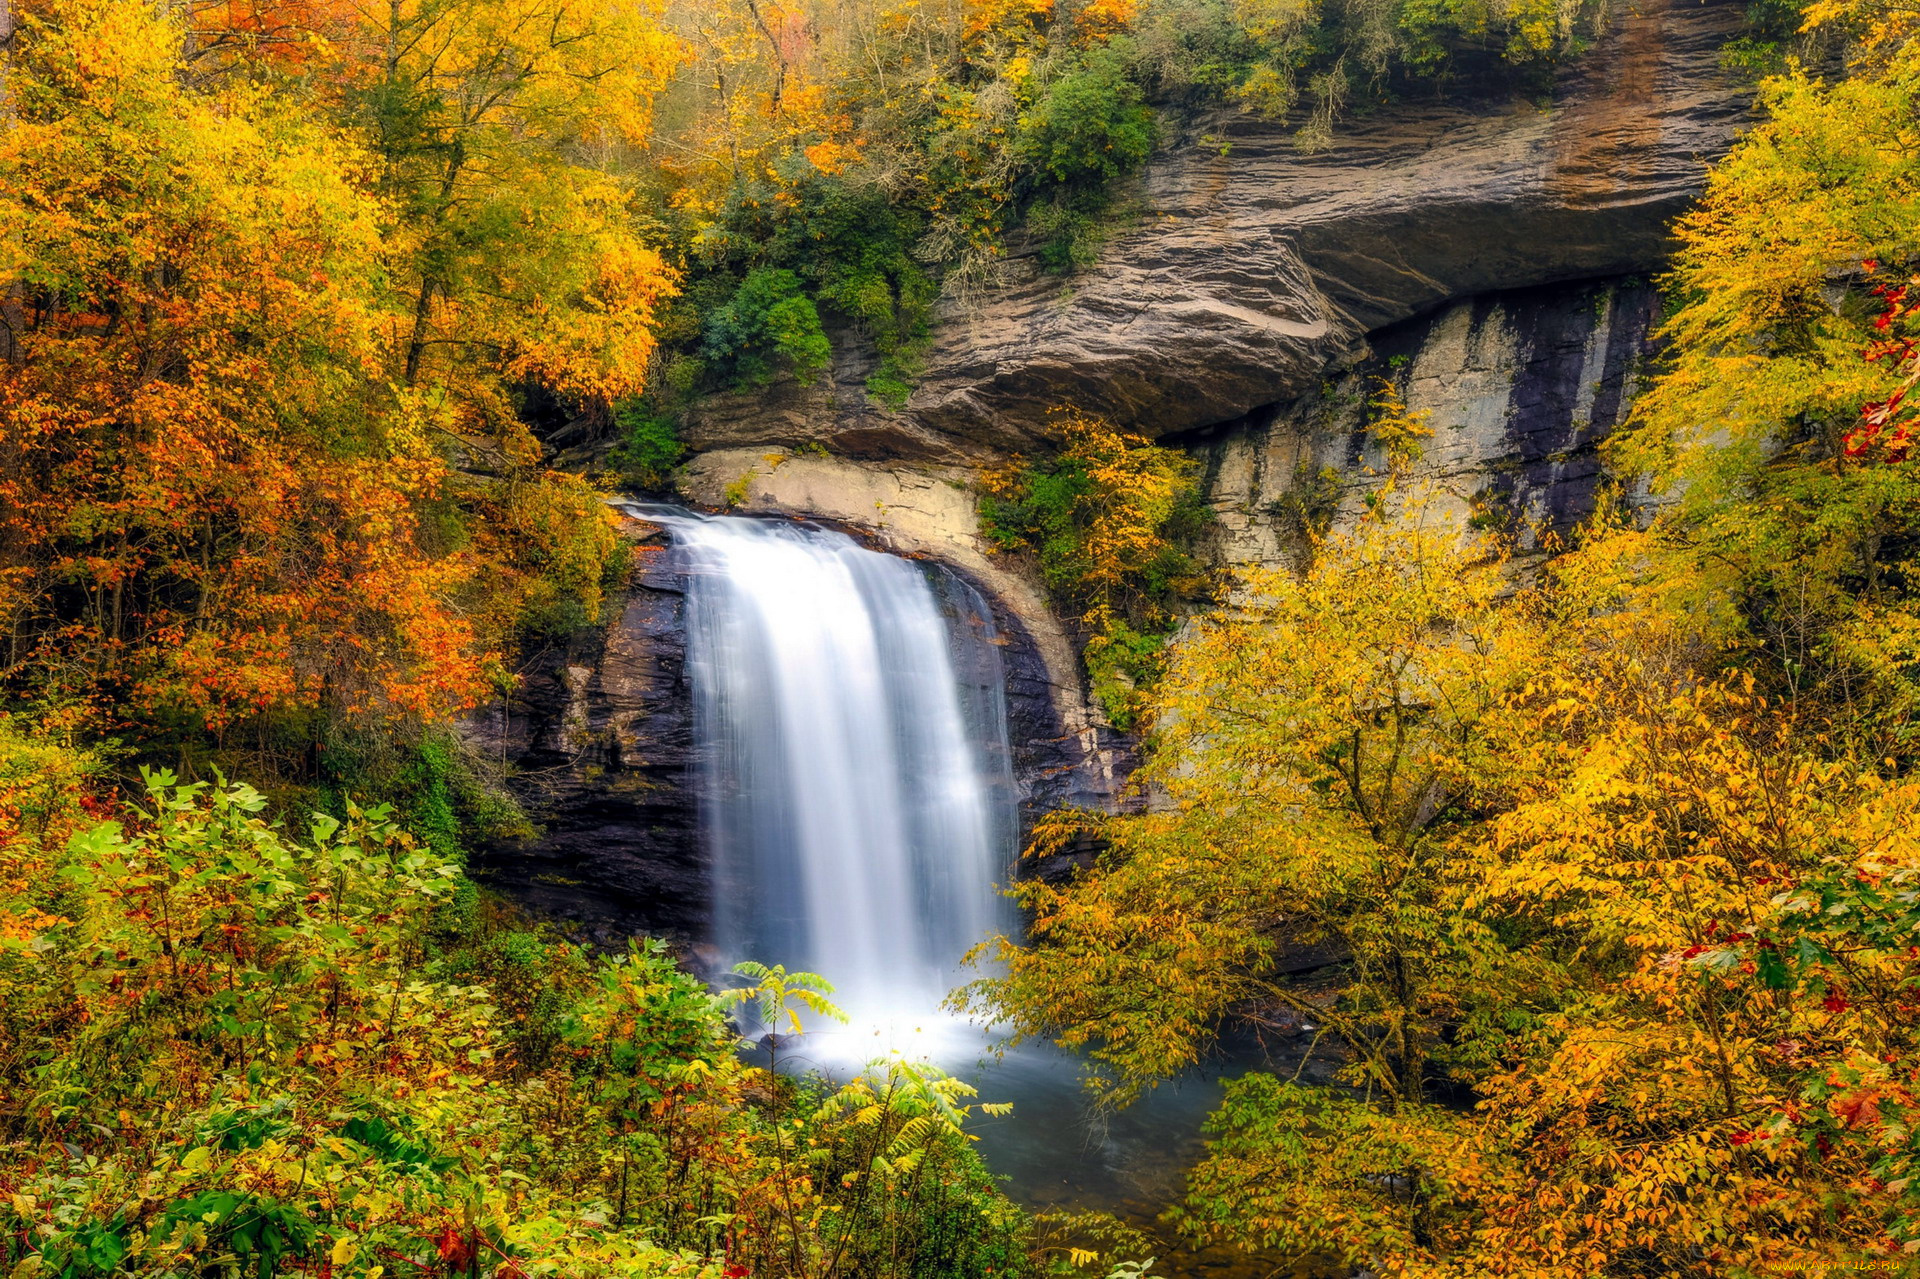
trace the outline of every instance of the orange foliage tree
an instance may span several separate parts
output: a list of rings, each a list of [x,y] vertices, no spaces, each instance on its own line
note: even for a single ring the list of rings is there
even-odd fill
[[[672,44],[641,11],[381,7],[382,26],[354,7],[200,10],[194,39],[171,17],[126,0],[44,0],[21,7],[8,91],[12,122],[0,144],[0,282],[12,358],[0,366],[0,669],[14,689],[86,722],[197,730],[290,711],[439,717],[481,696],[520,612],[564,590],[592,609],[615,537],[592,495],[578,480],[545,472],[514,402],[527,385],[588,412],[639,385],[651,348],[651,307],[672,285],[664,263],[635,237],[619,184],[565,154],[600,133],[638,136]]]

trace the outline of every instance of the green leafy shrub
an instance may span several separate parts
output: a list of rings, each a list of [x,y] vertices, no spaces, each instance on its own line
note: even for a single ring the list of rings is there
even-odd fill
[[[644,490],[664,489],[669,485],[673,471],[687,452],[672,419],[645,398],[621,402],[614,411],[614,421],[622,440],[609,457],[609,463],[627,483]]]
[[[880,185],[857,186],[822,177],[800,187],[791,212],[771,228],[767,252],[810,284],[817,301],[851,322],[872,340],[881,358],[866,387],[877,400],[897,408],[907,400],[928,340],[932,305],[939,289],[914,252],[925,229],[925,219],[912,205],[898,202]]]
[[[497,767],[476,753],[452,730],[442,727],[419,730],[411,738],[347,733],[330,737],[319,754],[319,784],[307,793],[336,820],[346,820],[355,794],[392,805],[405,829],[441,857],[460,863],[474,846],[530,833],[532,824],[498,777]]]
[[[1119,50],[1104,46],[1090,51],[1081,66],[1051,82],[1022,117],[1016,148],[1022,161],[1056,182],[1066,184],[1101,184],[1137,170],[1151,152],[1156,139],[1154,117]]]
[[[145,804],[91,826],[83,775],[31,742],[12,750],[0,723],[0,784],[41,795],[44,818],[25,830],[0,821],[0,1094],[0,1271],[20,1279],[146,1274],[406,1273],[709,1279],[741,1274],[977,1279],[1027,1274],[1025,1216],[997,1193],[961,1131],[969,1089],[935,1072],[894,1063],[839,1088],[808,1089],[746,1065],[722,1004],[656,941],[599,959],[478,900],[456,865],[417,838],[386,807],[315,817],[302,837],[266,820],[264,798],[244,785],[179,784],[167,773],[148,774]]]
[[[740,390],[766,386],[783,365],[803,384],[812,382],[830,363],[831,350],[813,300],[804,293],[798,277],[790,269],[758,268],[749,273],[725,304],[712,311],[705,320],[702,354],[711,367],[729,369],[731,385]]]
[[[1123,432],[1097,419],[1069,413],[1057,419],[1063,440],[1059,452],[1037,463],[1019,460],[983,478],[980,511],[983,533],[998,550],[1032,552],[1048,590],[1082,624],[1088,635],[1084,656],[1095,693],[1116,728],[1132,728],[1139,718],[1142,694],[1158,675],[1163,643],[1178,625],[1180,601],[1212,594],[1191,553],[1211,518],[1199,489],[1196,463],[1186,455]]]
[[[1099,217],[1101,202],[1062,196],[1054,201],[1035,205],[1027,212],[1026,225],[1038,241],[1038,255],[1043,266],[1053,274],[1068,275],[1095,265],[1105,238],[1105,231]]]

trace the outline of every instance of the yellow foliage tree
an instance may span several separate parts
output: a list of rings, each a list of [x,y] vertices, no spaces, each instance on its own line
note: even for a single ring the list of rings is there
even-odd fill
[[[1045,584],[1086,631],[1084,655],[1094,692],[1117,727],[1130,728],[1138,718],[1138,692],[1158,676],[1162,643],[1177,623],[1177,599],[1206,595],[1212,586],[1187,553],[1209,514],[1200,499],[1193,459],[1083,414],[1063,410],[1054,417],[1059,450],[1037,463],[1017,457],[981,477],[981,515],[986,534],[999,550],[1033,552]]]
[[[1249,574],[1230,606],[1176,646],[1155,700],[1158,719],[1141,782],[1160,798],[1153,813],[1117,818],[1065,813],[1044,821],[1034,850],[1042,853],[1090,828],[1111,846],[1097,869],[1062,886],[1029,880],[1018,892],[1032,913],[1027,947],[1002,943],[1008,974],[975,985],[973,995],[1025,1034],[1051,1034],[1112,1067],[1121,1095],[1195,1063],[1219,1019],[1239,1008],[1258,1018],[1303,1018],[1329,1028],[1351,1051],[1353,1082],[1394,1100],[1421,1101],[1449,1019],[1464,1015],[1484,974],[1439,898],[1449,839],[1487,774],[1505,765],[1489,748],[1485,724],[1538,661],[1546,633],[1526,601],[1510,601],[1498,550],[1448,522],[1371,518],[1327,543],[1303,580],[1280,571]],[[1273,967],[1283,944],[1331,948],[1352,965],[1350,995],[1331,1002],[1323,990],[1299,990]]]
[[[1905,1008],[1920,926],[1886,891],[1868,901],[1833,895],[1864,873],[1875,885],[1920,875],[1920,788],[1883,783],[1741,677],[1715,673],[1723,653],[1709,615],[1676,607],[1692,584],[1661,576],[1659,539],[1630,531],[1599,537],[1529,587],[1515,583],[1496,547],[1436,521],[1417,496],[1395,516],[1380,511],[1322,545],[1306,577],[1254,575],[1235,607],[1178,646],[1160,698],[1144,815],[1057,818],[1041,826],[1036,853],[1090,832],[1106,846],[1096,866],[1064,883],[1021,886],[1033,920],[1027,945],[1000,944],[1006,971],[971,988],[975,1006],[1089,1052],[1117,1101],[1196,1064],[1223,1023],[1315,1029],[1306,1053],[1337,1066],[1334,1085],[1256,1074],[1231,1083],[1178,1220],[1202,1239],[1325,1255],[1392,1276],[1785,1275],[1897,1253],[1909,1238],[1906,1118],[1916,1051]],[[1834,937],[1794,941],[1837,900],[1857,908]]]
[[[116,0],[46,0],[21,6],[8,88],[12,118],[0,145],[0,286],[9,341],[0,377],[0,610],[10,638],[3,671],[14,688],[84,720],[160,735],[292,715],[442,717],[484,696],[501,669],[496,658],[528,611],[592,616],[616,544],[609,517],[580,480],[546,473],[521,409],[535,395],[591,415],[640,385],[651,354],[654,306],[672,291],[672,274],[639,231],[628,186],[584,157],[595,147],[637,144],[678,47],[647,7],[424,3],[381,7],[201,8],[191,19]]]

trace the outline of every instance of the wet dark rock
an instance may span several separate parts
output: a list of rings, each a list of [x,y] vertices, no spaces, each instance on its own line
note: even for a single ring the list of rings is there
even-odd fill
[[[514,696],[478,711],[468,722],[469,741],[510,767],[508,785],[539,828],[539,834],[481,850],[475,860],[476,875],[537,910],[576,921],[593,939],[618,945],[637,930],[692,940],[704,935],[711,912],[710,885],[698,834],[691,689],[685,676],[684,585],[666,564],[666,551],[657,545],[637,548],[637,567],[613,624],[532,656]]]
[[[993,610],[1006,709],[1010,764],[1016,791],[1021,842],[1040,816],[1066,807],[1110,810],[1121,802],[1120,790],[1134,765],[1134,738],[1101,723],[1074,730],[1062,722],[1056,676],[1021,613],[980,581],[957,567],[941,564],[936,571],[966,584]]]

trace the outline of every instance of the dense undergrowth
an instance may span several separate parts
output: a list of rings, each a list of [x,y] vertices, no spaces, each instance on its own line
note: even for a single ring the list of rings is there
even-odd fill
[[[929,1066],[885,1061],[842,1085],[746,1065],[726,1006],[653,942],[610,957],[586,952],[481,896],[453,863],[410,836],[382,808],[283,827],[251,788],[152,777],[136,803],[99,790],[92,759],[0,722],[0,800],[8,819],[0,857],[0,1257],[12,1276],[388,1274],[983,1277],[1076,1272],[1046,1260],[1049,1239],[999,1193],[963,1135],[971,1090]],[[780,1029],[833,1011],[809,976],[754,968],[735,992]]]
[[[979,509],[983,533],[997,551],[1030,553],[1057,607],[1084,630],[1083,656],[1093,694],[1114,726],[1127,731],[1137,724],[1163,666],[1163,647],[1186,609],[1209,598],[1213,585],[1193,554],[1211,516],[1197,482],[1197,466],[1190,457],[1081,415],[1063,412],[1054,424],[1061,441],[1058,450],[1032,462],[1018,457],[982,477]]]

